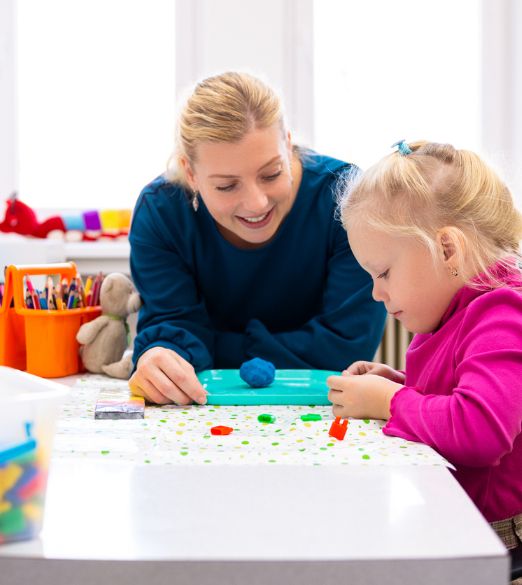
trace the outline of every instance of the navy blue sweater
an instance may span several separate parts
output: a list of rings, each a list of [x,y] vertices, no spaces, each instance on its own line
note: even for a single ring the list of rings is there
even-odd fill
[[[167,182],[161,176],[144,188],[135,207],[130,234],[132,275],[143,302],[139,317],[133,357],[135,363],[142,353],[155,346],[170,348],[190,362],[197,371],[209,368],[237,368],[246,360],[257,357],[272,361],[277,368],[309,368],[341,370],[354,360],[371,360],[381,338],[385,316],[385,308],[371,299],[372,280],[359,266],[349,248],[346,234],[335,215],[336,202],[333,191],[338,177],[353,167],[340,161],[308,151],[303,158],[302,180],[293,206],[272,241],[257,249],[239,249],[223,238],[202,201],[198,211],[194,212],[182,187]]]

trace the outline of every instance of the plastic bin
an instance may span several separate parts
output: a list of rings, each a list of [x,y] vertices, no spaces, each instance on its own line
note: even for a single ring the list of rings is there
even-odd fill
[[[6,271],[3,303],[0,309],[0,364],[29,372],[38,376],[50,378],[66,376],[79,373],[83,368],[79,354],[79,345],[75,338],[81,325],[92,320],[101,314],[100,306],[61,310],[47,310],[29,309],[25,307],[23,278],[28,275],[58,275],[71,281],[77,274],[76,265],[72,263],[9,266]]]
[[[42,526],[48,471],[57,415],[61,404],[69,391],[65,386],[13,369],[0,366],[0,544],[14,541],[34,538],[38,535]]]

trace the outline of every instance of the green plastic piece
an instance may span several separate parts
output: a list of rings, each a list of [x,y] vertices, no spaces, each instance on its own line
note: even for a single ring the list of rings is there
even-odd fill
[[[253,388],[241,379],[237,369],[219,369],[215,370],[206,370],[199,373],[197,377],[208,392],[207,404],[216,405],[330,405],[326,380],[331,375],[339,375],[339,372],[320,370],[294,370],[284,369],[276,370],[274,382],[270,386],[262,388]]]
[[[305,414],[300,417],[302,421],[317,421],[322,420],[322,416],[319,414]]]
[[[22,510],[20,507],[16,507],[0,515],[0,534],[8,536],[21,532],[26,528],[26,521]]]
[[[276,419],[277,418],[273,415],[269,414],[262,414],[258,416],[258,421],[262,423],[275,423]]]

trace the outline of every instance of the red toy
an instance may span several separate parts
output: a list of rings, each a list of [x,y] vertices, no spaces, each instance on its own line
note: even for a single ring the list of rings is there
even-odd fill
[[[329,435],[339,440],[343,440],[347,431],[348,424],[348,420],[337,417],[334,422],[333,422],[329,431]]]
[[[35,212],[27,205],[18,200],[16,191],[7,199],[6,206],[7,204],[4,221],[0,223],[0,231],[5,232],[12,232],[24,235],[28,235],[40,238],[46,238],[49,233],[54,230],[65,232],[66,228],[62,219],[58,216],[54,216],[47,219],[43,222],[39,223]]]
[[[233,432],[233,428],[225,426],[215,426],[210,429],[212,435],[228,435],[232,433]]]

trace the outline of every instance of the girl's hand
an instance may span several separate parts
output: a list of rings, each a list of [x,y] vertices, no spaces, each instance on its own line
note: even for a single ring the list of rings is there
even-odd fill
[[[326,382],[329,388],[328,398],[333,404],[333,413],[335,417],[348,418],[366,418],[387,420],[391,416],[390,409],[390,404],[393,396],[403,385],[374,374],[358,375],[329,376]]]
[[[400,384],[404,384],[405,380],[405,376],[403,373],[396,370],[387,365],[374,362],[358,361],[353,363],[346,369],[342,373],[342,375],[364,375],[368,374],[377,375]]]
[[[136,370],[128,382],[133,393],[144,397],[147,401],[158,404],[174,403],[181,405],[186,405],[196,402],[202,404],[206,403],[207,392],[200,383],[195,373],[193,366],[175,352],[169,349],[160,347],[153,347],[142,354],[138,361]]]

